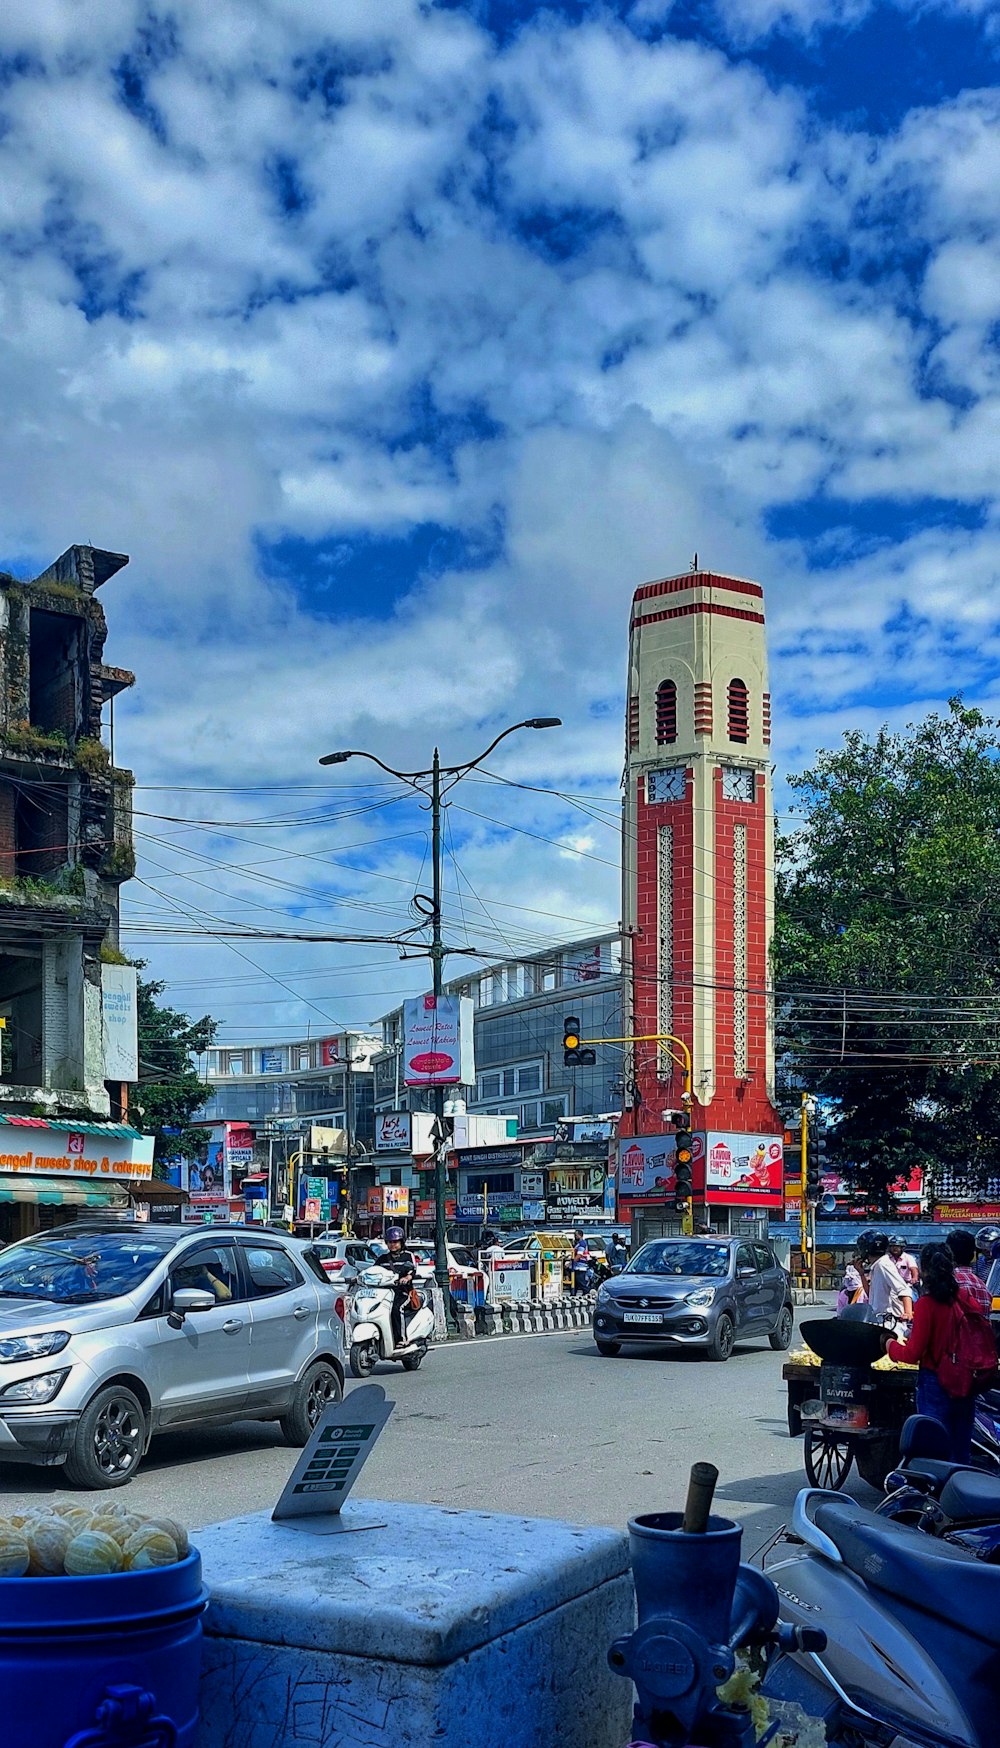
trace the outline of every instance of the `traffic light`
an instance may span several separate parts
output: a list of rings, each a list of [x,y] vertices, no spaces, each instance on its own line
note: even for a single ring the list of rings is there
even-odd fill
[[[688,1111],[670,1112],[670,1117],[675,1126],[675,1205],[678,1210],[684,1210],[693,1193],[693,1140]]]
[[[822,1194],[821,1180],[826,1168],[826,1138],[816,1117],[809,1124],[807,1135],[806,1174],[806,1199],[810,1202],[817,1202]]]
[[[596,1062],[596,1051],[592,1048],[581,1048],[581,1022],[578,1016],[566,1016],[564,1020],[564,1066],[573,1069],[583,1066],[594,1066]]]

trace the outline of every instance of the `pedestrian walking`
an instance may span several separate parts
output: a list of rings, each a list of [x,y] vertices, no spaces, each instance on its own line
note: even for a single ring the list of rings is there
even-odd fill
[[[982,1278],[976,1273],[976,1239],[968,1229],[956,1228],[949,1233],[946,1242],[955,1264],[955,1273],[962,1300],[969,1308],[989,1317],[992,1310],[992,1294]]]
[[[860,1250],[855,1252],[851,1260],[846,1266],[836,1308],[838,1315],[850,1305],[868,1304],[868,1277],[864,1258]]]

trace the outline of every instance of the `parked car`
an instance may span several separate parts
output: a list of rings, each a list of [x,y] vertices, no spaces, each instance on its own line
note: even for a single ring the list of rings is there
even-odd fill
[[[478,1270],[479,1265],[475,1253],[466,1246],[449,1242],[447,1248],[450,1274],[460,1276]],[[435,1247],[431,1242],[411,1241],[407,1246],[418,1265],[418,1275],[433,1274],[435,1267]]]
[[[616,1357],[625,1342],[657,1343],[702,1349],[714,1360],[727,1361],[737,1340],[766,1336],[775,1351],[789,1348],[794,1323],[790,1277],[766,1241],[695,1237],[656,1239],[642,1246],[623,1271],[599,1289],[593,1320],[593,1333],[599,1353]]]
[[[345,1300],[330,1283],[312,1246],[272,1231],[220,1226],[203,1228],[124,1222],[110,1226],[75,1224],[19,1242],[0,1253],[0,1461],[64,1466],[67,1481],[81,1487],[116,1487],[132,1479],[155,1433],[248,1419],[278,1420],[289,1444],[304,1446],[325,1407],[343,1394]]]
[[[327,1277],[352,1285],[356,1281],[359,1271],[377,1260],[379,1254],[367,1241],[341,1236],[323,1236],[311,1241]]]

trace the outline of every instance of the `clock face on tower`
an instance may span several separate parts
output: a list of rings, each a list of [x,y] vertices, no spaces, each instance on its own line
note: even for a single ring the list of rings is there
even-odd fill
[[[649,803],[684,800],[686,791],[686,768],[681,766],[648,771],[646,775],[646,796]]]
[[[755,799],[755,774],[752,770],[741,767],[723,766],[722,771],[722,793],[725,800],[753,803]]]

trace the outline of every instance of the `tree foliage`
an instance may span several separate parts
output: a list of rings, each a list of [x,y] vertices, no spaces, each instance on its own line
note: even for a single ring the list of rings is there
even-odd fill
[[[210,1090],[198,1076],[192,1059],[206,1050],[214,1039],[218,1024],[207,1015],[196,1021],[158,1001],[166,986],[164,982],[138,977],[138,1019],[140,1074],[134,1102],[141,1107],[143,1129],[156,1135],[154,1157],[157,1161],[177,1148],[161,1131],[165,1127],[184,1130],[196,1110],[205,1103]]]
[[[902,733],[846,734],[842,748],[820,754],[813,768],[790,780],[803,823],[778,841],[775,956],[779,1052],[808,1090],[839,1101],[840,1119],[831,1132],[832,1153],[857,1165],[857,1184],[887,1206],[889,1184],[902,1172],[937,1159],[982,1181],[1000,1169],[1000,998],[1000,724],[956,700]]]

